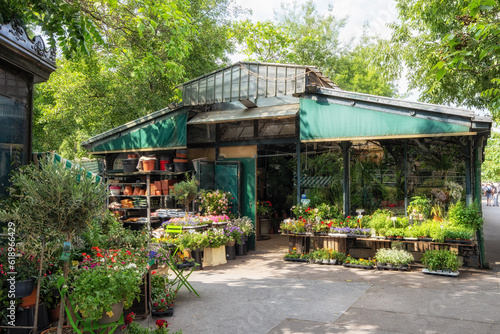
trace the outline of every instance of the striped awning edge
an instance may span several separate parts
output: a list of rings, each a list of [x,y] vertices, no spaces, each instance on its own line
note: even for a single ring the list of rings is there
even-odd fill
[[[301,187],[305,188],[326,187],[334,180],[334,176],[305,176],[301,178]]]

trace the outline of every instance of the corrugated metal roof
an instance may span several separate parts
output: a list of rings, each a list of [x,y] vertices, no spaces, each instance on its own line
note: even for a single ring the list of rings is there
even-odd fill
[[[225,111],[204,112],[200,113],[190,120],[187,124],[202,124],[217,123],[241,121],[245,120],[264,119],[276,119],[294,117],[296,116],[299,110],[299,104],[292,104],[290,105],[283,105],[277,106],[256,108]]]

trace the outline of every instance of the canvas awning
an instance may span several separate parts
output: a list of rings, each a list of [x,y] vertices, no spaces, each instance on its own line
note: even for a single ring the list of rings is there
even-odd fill
[[[38,152],[32,154],[32,158],[34,163],[38,163],[40,159],[45,159],[50,156],[53,157],[54,162],[63,164],[66,168],[70,169],[71,168],[79,168],[88,178],[95,179],[96,182],[101,182],[102,180],[101,176],[86,170],[73,162],[62,157],[56,153],[52,152]]]
[[[149,151],[156,150],[186,148],[187,142],[186,135],[187,119],[188,115],[186,109],[181,109],[174,111],[167,109],[159,111],[106,132],[91,138],[86,142],[81,144],[92,153],[97,154],[137,151]]]
[[[489,131],[491,120],[476,117],[472,111],[417,102],[413,102],[337,90],[329,90],[320,88],[315,94],[304,94],[300,100],[300,138],[302,142],[339,141],[370,140],[454,136],[471,136],[481,132]]]

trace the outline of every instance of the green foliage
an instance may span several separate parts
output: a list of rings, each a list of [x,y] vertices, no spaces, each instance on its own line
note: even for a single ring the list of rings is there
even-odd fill
[[[112,249],[126,247],[139,248],[147,244],[149,237],[146,229],[138,230],[132,230],[123,226],[123,223],[119,222],[109,210],[104,218],[94,219],[90,221],[85,231],[80,235],[86,243],[86,248],[97,247],[107,249]]]
[[[5,220],[13,219],[16,223],[16,232],[24,235],[24,246],[34,248],[39,247],[40,236],[69,241],[76,235],[86,229],[88,222],[96,218],[103,217],[107,211],[104,205],[106,198],[106,190],[104,185],[96,183],[77,168],[67,168],[62,164],[42,159],[39,166],[34,164],[24,166],[14,173],[11,180],[14,191],[15,201],[10,209],[1,211],[0,215]]]
[[[422,213],[425,217],[429,216],[431,204],[431,201],[427,198],[423,196],[417,196],[413,197],[407,208],[408,215],[414,213],[418,215]]]
[[[156,310],[160,310],[165,309],[173,305],[175,297],[176,299],[177,290],[174,290],[169,286],[167,278],[160,275],[151,275],[151,299],[152,307]]]
[[[449,210],[449,220],[456,225],[465,227],[470,228],[474,230],[478,230],[482,228],[484,221],[482,214],[477,205],[474,203],[468,206],[467,206],[462,202],[457,202],[456,204],[451,206]]]
[[[34,149],[40,151],[51,151],[56,150],[68,158],[81,157],[86,155],[80,144],[93,136],[153,112],[164,108],[172,102],[179,102],[180,93],[175,87],[184,81],[217,69],[227,61],[227,52],[233,49],[230,35],[230,23],[228,19],[234,13],[226,10],[227,0],[206,1],[202,0],[177,0],[158,3],[153,0],[98,1],[92,0],[73,6],[78,13],[72,18],[76,28],[80,24],[79,17],[85,17],[95,27],[97,36],[102,36],[106,43],[102,45],[93,44],[97,39],[85,39],[85,48],[71,50],[73,56],[70,60],[58,59],[58,68],[47,82],[36,86],[34,97]],[[22,3],[37,1],[23,0],[18,8],[22,15],[31,15],[28,8],[23,8]],[[62,39],[60,43],[67,43],[67,39]],[[65,27],[57,25],[57,30]],[[51,17],[55,22],[58,17]]]
[[[40,291],[40,301],[45,303],[48,309],[48,310],[55,309],[60,303],[61,298],[59,292],[57,288],[57,280],[60,275],[49,275],[42,278],[41,286]]]
[[[498,48],[499,30],[497,21],[498,5],[496,1],[488,0],[471,1],[467,0],[451,1],[431,0],[427,1],[413,0],[397,0],[399,22],[391,25],[393,29],[392,43],[385,46],[385,52],[381,52],[381,58],[388,60],[388,69],[391,75],[400,75],[404,64],[408,74],[409,88],[423,91],[419,99],[434,103],[462,105],[479,109],[488,108],[496,116],[498,93],[496,79],[499,73],[498,67],[494,65]]]
[[[455,254],[449,250],[429,250],[424,253],[422,260],[422,264],[431,271],[442,270],[457,271],[462,264],[462,263],[456,254]]]
[[[195,178],[190,176],[186,172],[186,180],[176,183],[173,190],[172,194],[175,196],[177,201],[185,206],[185,211],[187,212],[189,211],[188,207],[191,202],[198,197],[198,189]]]
[[[481,168],[481,174],[483,180],[487,180],[491,182],[500,182],[500,135],[494,132],[492,132],[491,136],[488,140],[488,144],[485,148],[485,158]]]
[[[73,305],[76,312],[80,312],[83,317],[88,317],[96,320],[101,318],[105,312],[109,312],[112,308],[111,304],[120,303],[123,299],[125,308],[130,307],[134,299],[138,298],[138,294],[140,293],[141,275],[137,273],[137,269],[133,268],[114,270],[109,269],[104,266],[99,266],[92,269],[82,269],[77,273],[72,281],[68,283],[72,289],[70,296]]]

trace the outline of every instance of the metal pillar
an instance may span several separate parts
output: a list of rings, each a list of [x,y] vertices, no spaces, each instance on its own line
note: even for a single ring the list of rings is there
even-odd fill
[[[297,167],[297,205],[300,205],[301,195],[301,166],[300,153],[301,151],[300,146],[300,142],[299,140],[296,144]]]
[[[404,175],[405,179],[404,190],[404,200],[405,212],[405,216],[409,215],[408,214],[407,212],[408,202],[408,147],[407,142],[405,139],[404,146]]]
[[[473,184],[472,180],[473,174],[473,169],[472,165],[473,161],[472,152],[472,138],[468,137],[466,143],[463,147],[465,159],[465,184],[466,206],[472,205],[474,196],[473,195]]]
[[[353,144],[350,142],[341,142],[341,146],[343,153],[343,211],[345,218],[350,214],[350,148]]]
[[[474,201],[481,211],[482,205],[482,201],[481,178],[481,169],[484,137],[478,137],[473,146],[474,154]],[[488,266],[485,260],[484,238],[483,234],[483,230],[481,227],[476,233],[478,241],[479,255],[480,266],[483,268],[487,268]]]

